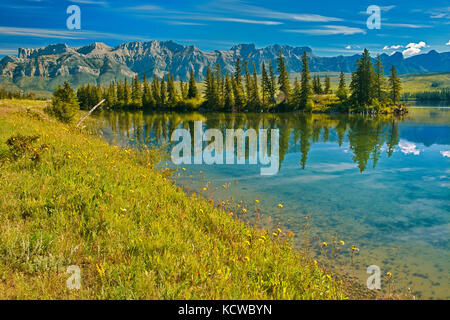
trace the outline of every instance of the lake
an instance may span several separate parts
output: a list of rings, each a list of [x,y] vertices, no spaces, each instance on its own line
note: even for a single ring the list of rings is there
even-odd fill
[[[330,243],[335,239],[345,242],[338,253],[337,262],[344,272],[352,273],[364,285],[369,275],[365,269],[370,265],[379,266],[383,275],[382,290],[387,291],[386,272],[392,272],[391,289],[403,293],[410,291],[422,299],[449,299],[450,248],[449,244],[450,200],[450,109],[442,106],[434,107],[414,106],[405,117],[286,113],[282,114],[252,113],[233,114],[217,113],[186,113],[158,112],[152,113],[103,111],[96,116],[104,120],[103,134],[110,143],[124,147],[167,143],[175,128],[184,128],[193,131],[194,121],[203,121],[204,129],[216,128],[222,131],[233,128],[279,129],[279,173],[271,176],[261,176],[259,165],[181,165],[187,170],[175,172],[176,181],[190,193],[195,192],[217,200],[233,200],[249,211],[241,217],[247,221],[274,230],[278,227],[295,234],[298,247],[302,249],[305,239],[305,222],[308,221],[308,242],[313,252],[320,256],[322,242]],[[359,249],[352,266],[350,256],[352,244]],[[256,218],[255,210],[261,212]]]

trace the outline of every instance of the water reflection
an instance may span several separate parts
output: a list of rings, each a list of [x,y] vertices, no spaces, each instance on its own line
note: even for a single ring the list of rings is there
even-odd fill
[[[313,114],[277,114],[257,113],[240,114],[218,113],[204,115],[197,113],[182,114],[178,113],[109,112],[105,112],[103,118],[107,120],[113,134],[130,138],[135,138],[134,144],[155,142],[159,144],[169,142],[173,131],[178,128],[188,129],[193,137],[194,129],[194,121],[202,121],[205,125],[204,130],[212,128],[218,129],[225,135],[225,129],[255,129],[257,133],[262,129],[279,129],[280,137],[279,141],[280,149],[280,165],[288,152],[301,152],[300,167],[306,169],[308,161],[308,154],[312,145],[321,142],[337,142],[340,147],[345,140],[349,142],[350,149],[353,154],[352,160],[358,165],[361,173],[365,170],[369,162],[375,168],[382,152],[382,145],[387,144],[386,152],[389,158],[392,154],[395,147],[399,144],[400,138],[398,124],[402,119],[388,116],[384,117],[366,117],[355,115],[335,115]],[[248,161],[248,148],[246,154]]]

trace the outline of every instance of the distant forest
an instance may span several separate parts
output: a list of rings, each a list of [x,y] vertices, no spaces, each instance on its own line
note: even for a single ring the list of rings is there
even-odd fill
[[[223,73],[219,64],[212,68],[208,67],[203,92],[200,93],[192,70],[189,82],[180,81],[177,85],[172,74],[161,79],[156,76],[150,82],[145,76],[142,82],[137,76],[131,81],[113,81],[107,86],[86,84],[77,89],[77,98],[81,109],[89,109],[104,98],[106,108],[117,109],[128,108],[148,110],[189,110],[241,112],[246,111],[258,112],[299,111],[321,111],[330,110],[358,112],[388,113],[399,104],[401,91],[401,82],[393,65],[390,71],[390,75],[387,80],[379,55],[373,66],[368,50],[364,50],[361,58],[356,61],[357,70],[352,74],[349,87],[342,71],[336,92],[332,92],[328,75],[322,79],[318,76],[311,77],[307,53],[303,54],[302,61],[303,69],[300,77],[291,82],[281,50],[276,62],[277,68],[275,71],[271,62],[261,64],[261,75],[257,76],[256,67],[253,63],[250,70],[249,62],[236,60],[234,74]]]

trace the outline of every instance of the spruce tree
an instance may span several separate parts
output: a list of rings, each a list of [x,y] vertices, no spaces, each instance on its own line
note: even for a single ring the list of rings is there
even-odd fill
[[[259,90],[257,72],[256,67],[254,62],[252,63],[253,73],[252,86],[251,90],[252,94],[251,101],[252,99],[252,103],[255,108],[261,105],[260,97],[259,94]]]
[[[130,106],[131,102],[131,91],[130,86],[129,86],[126,78],[125,77],[124,86],[124,105],[126,106]]]
[[[375,84],[374,86],[375,77],[373,67],[370,56],[369,51],[365,48],[361,58],[356,61],[357,69],[352,75],[352,79],[350,87],[352,94],[351,96],[353,101],[360,109],[364,110],[368,108],[371,103],[374,96],[374,92]]]
[[[386,80],[384,76],[384,69],[379,55],[377,55],[377,57],[375,65],[375,95],[376,97],[380,102],[384,100],[384,93],[386,86]]]
[[[124,105],[124,92],[122,82],[119,81],[117,84],[117,102],[120,107],[123,107]]]
[[[189,84],[188,95],[187,94],[188,99],[198,98],[198,89],[195,81],[195,77],[193,69],[191,69],[190,74]]]
[[[224,106],[225,110],[229,111],[233,111],[234,107],[234,103],[233,88],[232,81],[231,81],[228,73],[226,73],[225,81],[224,96]]]
[[[330,77],[327,75],[325,75],[325,81],[324,94],[330,94],[331,88]]]
[[[138,78],[138,75],[136,75],[132,83],[132,90],[131,97],[132,103],[134,107],[141,107],[142,105],[142,92],[141,85]]]
[[[239,57],[236,61],[235,67],[235,71],[232,83],[233,87],[233,92],[235,101],[234,104],[237,110],[237,111],[241,111],[243,107],[245,102],[244,91],[242,85],[242,77],[241,73],[242,71]]]
[[[167,101],[167,94],[166,83],[163,76],[162,80],[161,78],[160,87],[160,102],[162,107],[166,107]]]
[[[282,51],[280,49],[279,54],[279,56],[277,60],[277,71],[279,75],[278,78],[278,83],[280,90],[284,95],[283,103],[284,102],[289,102],[290,90],[289,75],[287,70],[286,67],[284,59],[282,55]]]
[[[146,110],[150,110],[154,108],[155,108],[156,104],[155,98],[154,98],[152,90],[149,83],[148,82],[146,77],[144,74],[143,95],[142,99],[143,109]]]
[[[158,107],[162,107],[163,105],[162,101],[161,100],[161,91],[160,82],[155,73],[153,76],[152,89],[152,93],[156,103],[157,108]]]
[[[276,79],[273,66],[271,60],[269,60],[269,95],[268,100],[269,104],[273,105],[277,102],[275,100],[276,90],[277,92],[276,85]]]
[[[400,78],[398,77],[396,69],[394,65],[392,65],[390,78],[389,76],[390,92],[391,98],[394,104],[398,103],[400,99],[401,89],[402,89],[401,82]]]
[[[262,104],[263,108],[265,108],[270,94],[270,84],[268,75],[266,69],[264,60],[262,63],[261,70],[261,76],[262,86],[261,84],[262,90]]]
[[[301,83],[301,91],[299,103],[301,109],[306,109],[308,104],[308,102],[311,98],[310,72],[307,54],[308,53],[304,52],[302,58],[302,62]]]
[[[174,78],[172,74],[170,73],[169,72],[168,79],[167,87],[168,103],[169,107],[175,107],[178,101],[178,97],[174,81]]]
[[[50,114],[54,116],[58,119],[63,122],[69,123],[73,121],[79,108],[79,105],[75,91],[72,89],[66,80],[63,87],[60,86],[54,91],[52,101],[51,107],[47,109]]]
[[[345,80],[345,76],[343,72],[341,70],[340,77],[337,93],[336,91],[336,94],[337,96],[341,102],[346,100],[348,95],[348,91],[347,90]]]

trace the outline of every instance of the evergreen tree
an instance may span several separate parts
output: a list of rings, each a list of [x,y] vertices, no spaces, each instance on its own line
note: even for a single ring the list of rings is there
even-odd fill
[[[112,108],[116,106],[117,104],[116,90],[114,81],[111,81],[111,82],[105,96],[106,104],[107,107]]]
[[[259,90],[257,72],[256,67],[254,61],[252,64],[253,71],[253,75],[251,91],[251,100],[254,107],[260,106],[261,104],[259,93]]]
[[[390,92],[391,98],[394,104],[396,104],[399,102],[400,98],[401,88],[402,90],[401,81],[399,77],[398,77],[396,69],[394,65],[392,65],[390,78],[389,76]]]
[[[242,78],[241,71],[242,73],[239,57],[236,61],[235,68],[235,72],[232,83],[233,87],[233,91],[235,102],[234,104],[237,110],[237,111],[241,111],[243,107],[245,102],[244,91],[242,85]]]
[[[376,98],[380,101],[384,101],[384,93],[386,86],[386,80],[384,76],[384,69],[379,55],[377,55],[377,57],[375,67],[375,94]]]
[[[175,107],[178,101],[178,97],[174,81],[174,78],[172,74],[170,73],[169,72],[168,79],[167,87],[168,103],[169,107]]]
[[[321,83],[320,77],[321,76],[317,75],[316,82],[316,91],[317,89],[316,93],[318,94],[322,94],[323,92],[322,86]]]
[[[337,93],[336,91],[337,98],[338,97],[341,101],[345,101],[347,99],[348,93],[346,86],[345,80],[345,76],[343,72],[341,70],[340,77]]]
[[[331,90],[331,86],[330,79],[328,75],[325,75],[325,83],[324,94],[328,94],[332,93],[330,92]]]
[[[131,103],[131,91],[130,87],[127,82],[127,80],[125,77],[124,86],[124,102],[125,106],[129,106]]]
[[[308,102],[311,98],[310,72],[307,54],[308,53],[304,52],[302,58],[302,63],[301,84],[301,91],[299,103],[301,109],[308,109],[307,106],[308,106]]]
[[[353,101],[358,107],[366,110],[371,103],[374,96],[374,82],[375,78],[372,64],[369,51],[365,48],[361,58],[356,61],[357,69],[352,75],[352,80],[350,86],[351,91],[352,95],[351,96]]]
[[[277,71],[279,75],[278,79],[278,83],[280,90],[284,95],[283,103],[284,102],[289,102],[290,90],[289,75],[287,70],[286,67],[284,59],[282,55],[282,51],[280,49],[279,54],[279,56],[277,60]]]
[[[163,104],[161,98],[161,91],[160,82],[155,73],[153,76],[152,89],[152,93],[156,103],[156,106],[160,108],[161,106],[162,108]]]
[[[188,97],[188,86],[187,82],[186,85],[181,79],[180,83],[180,87],[181,97],[183,101],[187,99]]]
[[[195,81],[195,77],[193,69],[191,69],[190,73],[189,86],[188,93],[187,97],[190,99],[199,97],[198,96],[198,91],[197,86]]]
[[[246,101],[248,106],[251,105],[252,101],[251,102],[252,94],[252,89],[253,85],[252,84],[252,79],[249,70],[248,66],[248,62],[246,59],[244,62],[244,71],[245,79],[246,97]]]
[[[72,122],[76,114],[79,109],[79,105],[75,91],[72,89],[66,80],[63,87],[60,86],[54,91],[52,101],[51,107],[48,108],[47,111],[61,121],[67,123]]]
[[[142,92],[141,85],[138,78],[138,75],[136,75],[132,82],[132,91],[131,95],[132,105],[135,107],[141,107],[142,105]]]
[[[276,92],[276,79],[273,66],[271,60],[269,60],[269,93],[268,100],[269,104],[274,105],[276,102],[275,98]]]
[[[124,100],[124,89],[122,83],[123,82],[118,82],[117,85],[117,103],[122,107],[123,107],[125,103]]]
[[[162,107],[166,107],[167,99],[167,94],[166,83],[163,76],[162,80],[161,78],[160,87],[160,102]]]
[[[263,108],[265,108],[268,101],[268,98],[270,94],[270,83],[268,75],[266,69],[264,60],[262,63],[261,70],[261,76],[262,86],[261,84],[262,90],[262,104]]]
[[[215,99],[217,104],[216,107],[220,109],[223,108],[224,102],[224,81],[220,64],[216,64],[215,77],[215,93],[214,91]]]
[[[231,111],[234,109],[234,105],[233,86],[232,81],[231,81],[228,73],[226,73],[225,81],[224,96],[224,106],[225,110],[230,111]]]
[[[209,66],[207,68],[205,82],[205,88],[204,97],[206,101],[206,105],[210,108],[214,106],[215,102],[215,82],[213,72],[212,74],[211,70]]]
[[[294,81],[294,85],[293,92],[291,99],[291,103],[293,104],[294,108],[295,109],[296,109],[300,108],[301,102],[301,96],[302,92],[300,82],[299,83],[297,76]]]
[[[153,95],[153,93],[149,83],[148,82],[146,77],[144,74],[143,94],[142,99],[143,109],[145,110],[149,110],[154,109],[156,105],[156,101]]]

